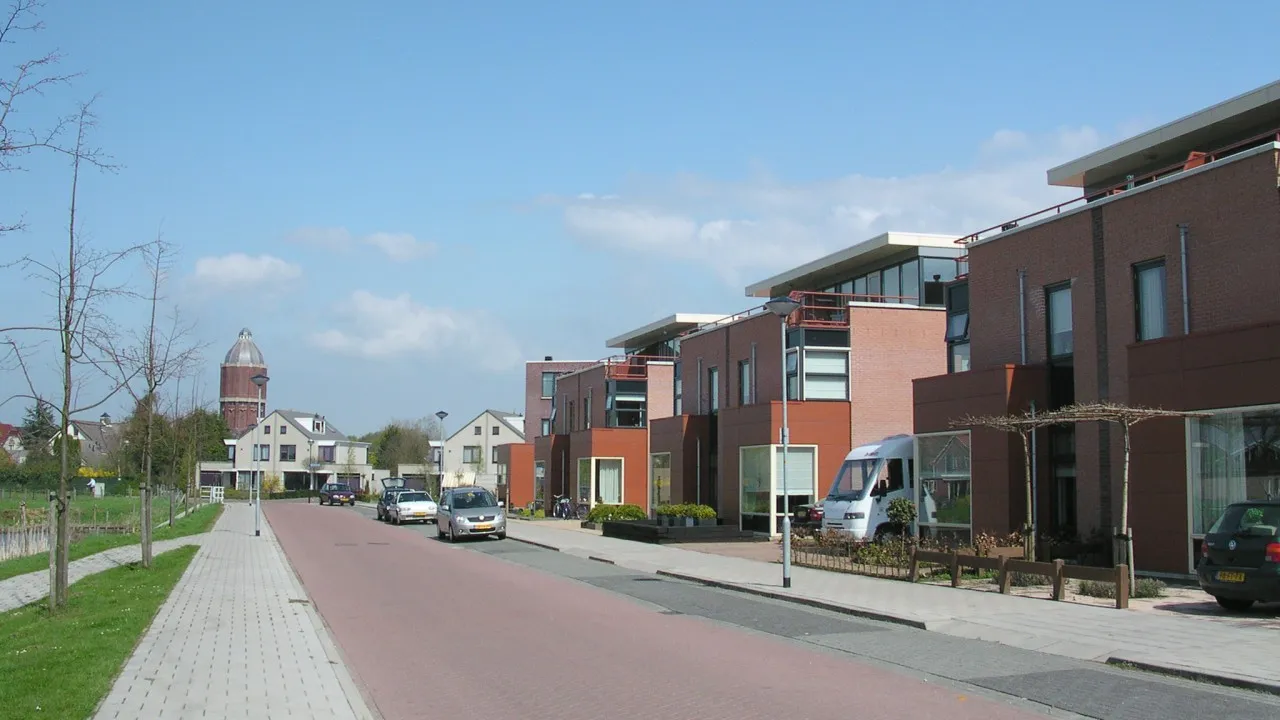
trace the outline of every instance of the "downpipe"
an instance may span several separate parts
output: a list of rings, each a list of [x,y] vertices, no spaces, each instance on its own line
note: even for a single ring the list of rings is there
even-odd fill
[[[1183,329],[1184,335],[1190,335],[1190,316],[1188,270],[1188,245],[1189,223],[1179,223],[1177,226],[1179,231],[1181,274]]]

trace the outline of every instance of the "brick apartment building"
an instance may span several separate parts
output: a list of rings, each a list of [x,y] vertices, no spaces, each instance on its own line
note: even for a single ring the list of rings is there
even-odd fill
[[[1280,296],[1274,274],[1280,266],[1280,81],[1049,170],[1049,184],[1082,188],[1081,198],[964,238],[961,277],[947,290],[948,373],[915,381],[914,424],[922,442],[971,442],[972,529],[1003,532],[1020,527],[1024,514],[1022,449],[1018,438],[989,430],[956,433],[950,422],[965,414],[996,414],[1101,400],[1180,410],[1212,411],[1212,418],[1151,420],[1133,429],[1130,515],[1137,567],[1145,572],[1192,573],[1203,534],[1227,503],[1280,492]],[[1042,533],[1088,538],[1095,530],[1108,534],[1120,518],[1121,432],[1105,422],[1039,431],[1035,447],[1036,519]]]
[[[612,339],[606,344],[625,353],[556,375],[549,422],[551,433],[534,438],[535,474],[541,473],[546,501],[557,495],[566,495],[592,503],[635,504],[647,510],[652,508],[649,471],[649,428],[653,421],[671,415],[675,348],[673,341],[681,333],[723,316],[680,313]]]
[[[822,498],[852,446],[911,431],[911,380],[944,371],[944,287],[954,279],[961,250],[952,236],[887,233],[748,287],[747,296],[764,298],[790,294],[803,304],[787,321],[785,361],[791,447],[788,456],[787,492],[792,507]],[[784,367],[781,319],[759,307],[685,332],[678,339],[669,417],[653,419],[650,434],[650,475],[663,482],[655,483],[655,502],[699,502],[716,508],[722,520],[756,532],[776,534],[782,518],[781,423]]]

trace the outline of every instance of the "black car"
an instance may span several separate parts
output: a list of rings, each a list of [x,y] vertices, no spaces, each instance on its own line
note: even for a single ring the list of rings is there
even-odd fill
[[[319,500],[320,504],[339,505],[345,504],[354,506],[355,502],[355,494],[348,485],[337,483],[328,483],[323,486],[319,494]]]
[[[405,478],[395,477],[388,477],[381,480],[384,490],[378,501],[376,508],[377,519],[381,521],[383,520],[390,521],[389,508],[394,504],[396,495],[409,489]]]
[[[1229,505],[1205,535],[1202,545],[1201,560],[1197,568],[1199,583],[1203,590],[1214,597],[1223,608],[1234,611],[1244,611],[1257,602],[1280,602],[1280,501],[1249,501]]]

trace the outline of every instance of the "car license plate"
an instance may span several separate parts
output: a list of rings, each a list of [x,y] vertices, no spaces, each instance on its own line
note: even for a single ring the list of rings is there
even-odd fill
[[[1244,582],[1245,576],[1243,572],[1229,571],[1219,571],[1216,576],[1219,581],[1226,582]]]
[[[493,526],[490,524],[480,524],[473,527],[477,531],[489,531],[493,529]]]

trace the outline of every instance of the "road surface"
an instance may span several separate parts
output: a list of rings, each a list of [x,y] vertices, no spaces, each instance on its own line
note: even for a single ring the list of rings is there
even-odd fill
[[[978,641],[959,639],[643,574],[510,541],[474,540],[454,546],[435,540],[435,526],[394,527],[373,520],[372,511],[277,502],[263,505],[273,529],[371,702],[386,719],[456,716],[570,720],[607,718],[794,719],[857,716],[861,720],[934,718],[1007,720],[1052,717],[1215,719],[1280,716],[1280,701],[1272,697],[1155,677]]]

